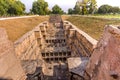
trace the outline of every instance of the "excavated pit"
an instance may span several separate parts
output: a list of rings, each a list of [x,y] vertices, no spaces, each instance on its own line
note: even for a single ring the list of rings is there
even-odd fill
[[[25,72],[25,73],[27,76],[27,80],[83,80],[86,73],[85,74],[85,69],[90,57],[97,42],[97,41],[92,38],[88,35],[70,23],[71,22],[65,21],[63,23],[61,16],[59,15],[51,15],[49,19],[49,21],[44,21],[46,22],[41,23],[37,26],[31,31],[27,33],[13,44],[15,44],[15,51],[18,58],[20,59],[22,67]]]
[[[67,63],[67,58],[71,57],[71,51],[69,47],[68,47],[66,42],[65,31],[63,27],[63,22],[61,18],[61,16],[57,15],[51,15],[48,24],[50,26],[40,26],[41,34],[42,38],[42,42],[40,46],[40,51],[42,62],[42,66],[41,66],[38,68],[36,68],[36,72],[35,69],[32,71],[35,71],[33,74],[28,74],[28,80],[42,80],[40,79],[45,80],[68,80],[69,75]],[[28,64],[30,64],[29,66],[33,67],[33,65],[37,65],[37,62],[39,61],[33,61],[29,62],[27,61],[25,64],[25,61],[23,61],[23,67],[28,62]],[[29,70],[27,71],[30,73]]]

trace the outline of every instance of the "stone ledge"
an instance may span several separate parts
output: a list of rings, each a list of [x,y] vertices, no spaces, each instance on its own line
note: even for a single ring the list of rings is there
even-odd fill
[[[94,39],[86,33],[83,31],[79,29],[74,25],[70,22],[68,21],[63,21],[65,22],[69,22],[67,23],[73,27],[71,28],[73,28],[78,32],[84,37],[91,43],[94,45],[96,45],[98,41]]]
[[[74,25],[68,21],[64,21],[64,30],[65,28],[66,37],[68,40],[67,39],[68,45],[75,46],[72,44],[76,44],[77,45],[77,49],[81,50],[80,51],[81,53],[79,53],[74,50],[76,49],[71,49],[76,53],[81,54],[82,52],[83,57],[84,56],[86,56],[90,57],[93,52],[93,50],[94,50],[96,46],[98,41],[89,36],[88,34],[83,31],[79,29]]]

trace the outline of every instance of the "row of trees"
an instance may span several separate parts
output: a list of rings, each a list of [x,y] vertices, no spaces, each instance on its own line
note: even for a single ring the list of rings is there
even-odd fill
[[[72,8],[68,9],[68,14],[83,14],[81,15],[88,14],[95,14],[93,13],[102,14],[111,14],[120,13],[120,8],[119,7],[115,7],[108,5],[101,5],[97,10],[97,5],[95,0],[83,0],[85,1],[81,2],[78,1],[73,9]]]
[[[88,14],[94,14],[94,12],[95,12],[97,8],[95,7],[97,7],[96,2],[96,0],[83,0],[82,2],[78,1],[77,1],[75,6],[74,9],[71,9],[71,7],[68,11],[68,14],[83,14],[81,15]],[[43,15],[52,13],[53,14],[64,14],[65,12],[57,5],[55,5],[52,9],[52,10],[51,12],[48,8],[48,3],[43,0],[38,0],[34,2],[32,6],[31,13],[36,14]]]
[[[24,14],[25,9],[25,5],[22,3],[20,2],[22,1],[16,0],[0,0],[0,15],[20,15]]]
[[[36,0],[38,1],[34,1],[32,6],[31,13],[36,14],[42,15],[51,14],[51,13],[54,14],[63,14],[64,13],[62,9],[57,5],[55,5],[52,9],[52,11],[48,9],[48,3],[43,0]]]
[[[108,5],[103,5],[99,7],[98,12],[100,14],[106,14],[110,13],[115,14],[116,13],[120,13],[120,8],[119,7],[115,7]]]
[[[34,14],[45,15],[49,13],[48,4],[48,3],[43,0],[36,0],[38,1],[34,1],[32,7],[31,12]]]
[[[79,14],[83,15],[88,14],[92,14],[96,13],[101,14],[114,13],[112,14],[119,13],[120,13],[120,11],[119,7],[113,7],[109,5],[104,5],[100,6],[97,10],[97,4],[96,0],[80,0],[80,1],[78,0],[76,3],[75,7],[72,9],[73,8],[68,9],[68,14]],[[0,15],[21,15],[25,13],[25,5],[19,0],[0,0]],[[30,11],[31,14],[48,15],[46,14],[64,14],[65,12],[57,5],[53,6],[52,10],[49,10],[48,7],[48,3],[44,1],[46,0],[36,0],[33,2],[32,9]]]
[[[0,16],[8,16],[21,15],[25,14],[25,5],[19,0],[0,0]],[[37,0],[33,2],[32,9],[30,10],[30,14],[37,14],[41,15],[52,14],[50,13],[55,14],[63,14],[64,13],[62,9],[57,5],[55,5],[52,9],[52,11],[48,9],[48,3],[43,0]]]
[[[75,6],[72,10],[71,8],[69,9],[68,10],[68,14],[83,14],[81,15],[90,14],[94,14],[96,12],[97,8],[97,4],[96,0],[82,0],[84,1],[80,0],[82,1],[77,1]]]

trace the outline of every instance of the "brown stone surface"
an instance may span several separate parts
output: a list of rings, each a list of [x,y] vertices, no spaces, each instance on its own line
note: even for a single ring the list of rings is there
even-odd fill
[[[13,45],[14,44],[7,39],[7,35],[4,29],[0,29],[0,80],[2,78],[6,79],[19,80],[24,80],[25,78],[25,74],[20,64],[20,62],[16,57]]]
[[[72,57],[74,58],[69,58],[67,59],[68,61],[69,72],[71,72],[75,74],[80,76],[84,76],[85,70],[87,64],[89,59],[87,58],[89,57]]]
[[[39,25],[35,27],[35,28],[24,35],[16,41],[14,43],[15,47],[15,51],[17,56],[20,60],[36,60],[39,56],[39,51],[40,53],[39,46],[37,39],[41,37],[40,35],[41,35],[39,30],[39,26],[42,24],[39,24]]]
[[[116,27],[112,26],[106,26],[104,32],[103,36],[98,43],[98,44],[94,52],[93,51],[93,55],[92,55],[86,70],[90,76],[91,78],[91,80],[120,80],[120,29],[119,29],[115,26]]]

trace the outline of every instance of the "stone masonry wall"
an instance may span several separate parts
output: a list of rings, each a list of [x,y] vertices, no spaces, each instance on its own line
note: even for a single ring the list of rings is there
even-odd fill
[[[82,57],[87,56],[88,57],[92,55],[90,54],[92,54],[95,47],[97,43],[97,41],[81,30],[79,29],[75,26],[69,22],[68,21],[64,21],[65,37],[66,35],[67,42],[72,51],[74,55],[72,56],[81,56]]]
[[[34,60],[38,58],[42,58],[41,57],[37,55],[40,55],[40,51],[43,46],[43,45],[40,44],[43,43],[43,36],[41,35],[45,35],[44,34],[40,32],[44,31],[44,29],[45,27],[42,28],[42,26],[47,26],[49,25],[45,22],[44,22],[40,24],[37,27],[31,31],[27,33],[13,44],[15,44],[15,51],[18,57],[22,60]],[[97,42],[96,40],[92,38],[84,32],[80,30],[75,26],[70,23],[71,22],[65,21],[64,23],[65,35],[67,39],[67,45],[70,47],[74,54],[73,56],[91,56],[92,53],[95,46],[96,46]]]
[[[14,43],[15,47],[15,51],[17,56],[20,60],[35,60],[42,57],[38,56],[40,55],[40,53],[42,38],[40,28],[40,26],[46,26],[47,24],[48,23],[44,22],[40,24],[31,31],[27,33],[24,35]]]
[[[7,35],[4,29],[0,29],[0,80],[8,80],[6,79],[11,80],[25,80],[26,76],[25,78],[25,74],[20,64],[20,61],[17,59],[13,45],[13,43],[8,40]]]

